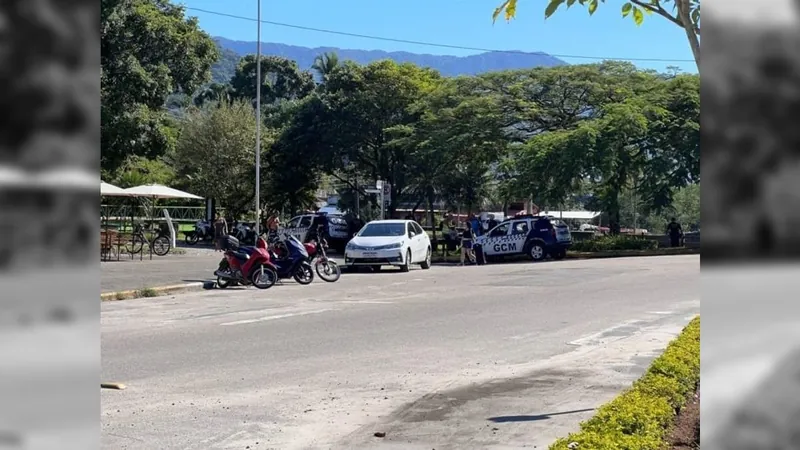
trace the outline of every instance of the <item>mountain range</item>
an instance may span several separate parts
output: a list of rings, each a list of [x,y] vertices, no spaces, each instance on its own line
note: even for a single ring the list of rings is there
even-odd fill
[[[318,55],[328,52],[335,52],[341,60],[351,60],[361,64],[367,64],[376,60],[390,59],[399,63],[408,62],[424,67],[433,68],[445,76],[474,75],[488,72],[530,68],[543,66],[550,67],[568,64],[561,60],[543,52],[489,52],[461,57],[446,55],[418,54],[407,52],[390,52],[375,50],[342,49],[331,47],[312,48],[283,44],[262,42],[261,47],[262,55],[280,56],[296,61],[302,70],[310,69]],[[221,60],[212,67],[213,82],[226,82],[230,80],[241,57],[248,54],[256,54],[256,41],[236,41],[221,37],[214,38],[222,52]]]

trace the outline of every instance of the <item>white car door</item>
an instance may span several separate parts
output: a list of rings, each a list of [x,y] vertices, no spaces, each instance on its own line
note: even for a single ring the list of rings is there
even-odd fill
[[[418,255],[414,259],[420,262],[424,261],[426,257],[429,239],[427,234],[423,228],[416,222],[411,222],[416,234],[415,238],[417,241],[417,245],[418,251],[414,254]]]
[[[509,253],[509,248],[507,244],[508,240],[508,236],[511,228],[511,222],[504,222],[491,230],[479,240],[482,246],[484,254],[488,256],[497,256],[504,255]]]
[[[408,240],[408,245],[411,252],[412,257],[409,263],[413,263],[419,259],[419,237],[416,232],[411,222],[406,222],[406,237]]]

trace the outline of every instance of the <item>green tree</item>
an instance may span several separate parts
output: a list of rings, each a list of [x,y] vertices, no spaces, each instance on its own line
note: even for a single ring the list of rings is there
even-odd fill
[[[415,148],[397,142],[397,127],[415,124],[420,114],[410,108],[416,101],[433,91],[441,79],[437,72],[410,64],[398,64],[388,59],[361,66],[351,62],[345,62],[332,71],[328,79],[324,96],[324,108],[319,117],[325,124],[320,123],[318,138],[323,140],[319,147],[325,151],[326,171],[336,174],[343,170],[345,160],[352,164],[356,173],[370,180],[382,179],[390,182],[392,186],[392,199],[388,210],[392,213],[409,186],[409,159]]]
[[[312,68],[319,75],[322,85],[324,85],[332,71],[341,64],[338,55],[334,52],[330,52],[328,53],[324,53],[315,57]]]
[[[111,183],[123,188],[128,188],[148,184],[154,184],[170,185],[174,181],[176,174],[171,164],[163,158],[149,159],[136,155],[130,155],[125,160],[110,180]]]
[[[213,107],[191,110],[184,121],[174,158],[174,162],[178,175],[193,192],[206,198],[214,198],[232,214],[237,216],[251,209],[253,205],[255,186],[255,138],[256,118],[252,107],[248,101],[238,101],[231,103],[221,103]],[[273,134],[269,128],[262,128],[261,154],[266,153],[274,138]]]
[[[285,103],[272,118],[275,122],[284,124],[269,155],[269,171],[265,183],[265,188],[269,195],[267,199],[267,207],[273,210],[287,210],[292,214],[300,210],[312,208],[316,200],[315,195],[323,174],[322,169],[326,163],[326,157],[332,152],[330,143],[326,138],[333,131],[328,128],[328,111],[322,97],[315,93],[297,102]]]
[[[261,56],[261,103],[266,106],[273,105],[281,101],[302,99],[311,93],[315,87],[312,74],[306,71],[301,71],[296,62],[283,57],[275,56]],[[256,80],[257,72],[256,55],[247,55],[241,59],[230,82],[235,94],[236,98],[252,100],[256,99]]]
[[[676,25],[684,30],[698,68],[700,64],[700,25],[701,19],[700,0],[631,0],[622,2],[621,11],[623,17],[631,17],[637,26],[642,24],[646,15],[655,14]],[[553,14],[564,4],[568,9],[576,3],[587,8],[590,15],[594,14],[601,2],[605,4],[605,0],[549,0],[544,11],[545,18],[549,18]],[[517,14],[517,0],[504,0],[500,6],[495,9],[493,16],[494,21],[501,15],[505,15],[506,20],[512,20]]]
[[[460,77],[441,81],[434,90],[411,106],[410,112],[419,118],[410,125],[402,125],[391,129],[394,136],[392,144],[408,150],[408,189],[417,199],[417,206],[424,201],[428,211],[432,215],[433,204],[439,199],[454,199],[464,192],[465,197],[461,203],[470,209],[478,204],[488,189],[487,185],[493,178],[490,172],[491,166],[504,155],[507,143],[506,135],[503,131],[501,102],[496,95],[483,94],[481,80],[473,77]],[[465,186],[457,186],[457,181],[465,183]]]
[[[164,106],[168,96],[175,92],[191,93],[208,80],[211,66],[219,55],[216,45],[210,37],[200,29],[196,18],[184,18],[185,9],[166,0],[102,0],[101,5],[101,139],[102,148],[101,167],[112,172],[130,155],[155,158],[168,152],[174,145],[175,126]]]
[[[226,83],[211,83],[211,84],[200,90],[194,98],[194,104],[198,107],[210,102],[217,103],[229,103],[233,101],[234,97],[234,92],[232,86]]]
[[[587,179],[593,184],[593,200],[588,207],[608,212],[612,232],[619,232],[622,207],[621,193],[635,185],[643,206],[642,213],[658,212],[669,206],[675,189],[699,180],[699,81],[697,76],[681,76],[667,78],[644,72],[623,74],[608,72],[598,74],[597,81],[601,93],[609,88],[621,95],[595,97],[585,115],[570,128],[555,129],[534,135],[523,144],[512,149],[517,159],[512,167],[521,191],[532,193],[537,204],[560,204]],[[546,115],[551,105],[539,112]]]

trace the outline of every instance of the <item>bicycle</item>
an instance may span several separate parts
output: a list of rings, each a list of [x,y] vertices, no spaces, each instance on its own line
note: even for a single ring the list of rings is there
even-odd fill
[[[158,231],[152,241],[147,238],[146,229],[142,224],[135,224],[131,238],[132,239],[125,244],[125,250],[131,254],[137,254],[143,251],[145,243],[152,252],[159,256],[166,256],[170,251],[172,246],[170,238],[162,231]]]

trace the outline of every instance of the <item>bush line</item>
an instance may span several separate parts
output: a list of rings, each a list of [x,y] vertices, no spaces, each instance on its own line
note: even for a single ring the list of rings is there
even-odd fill
[[[662,355],[655,359],[644,375],[629,389],[599,408],[595,416],[580,425],[580,431],[560,439],[550,446],[549,450],[661,450],[668,446],[668,433],[678,413],[697,388],[700,378],[700,317],[696,317],[683,330],[680,335],[669,344]]]
[[[620,235],[621,236],[605,236],[579,241],[575,241],[571,246],[570,250],[578,252],[596,252],[626,250],[652,250],[658,248],[658,241],[641,237]]]

